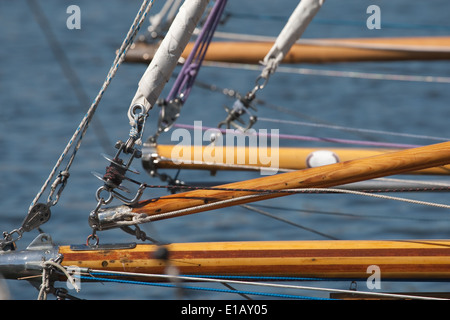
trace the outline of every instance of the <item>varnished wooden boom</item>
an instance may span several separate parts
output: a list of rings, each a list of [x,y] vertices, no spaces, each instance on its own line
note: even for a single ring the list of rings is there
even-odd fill
[[[261,167],[268,167],[273,166],[273,162],[261,161],[259,147],[227,147],[219,146],[213,147],[217,150],[221,148],[221,157],[215,162],[211,162],[206,156],[208,147],[202,146],[190,146],[190,152],[186,155],[180,155],[175,152],[177,146],[169,145],[157,145],[156,150],[159,157],[157,167],[161,169],[183,169],[206,170],[260,170]],[[381,149],[375,148],[371,149],[347,148],[305,148],[281,147],[277,149],[277,164],[279,169],[290,170],[300,170],[308,168],[308,159],[317,151],[329,151],[336,156],[336,160],[341,162],[383,154],[398,151],[400,149]],[[450,166],[440,166],[442,167],[428,168],[407,173],[412,174],[450,175]],[[150,165],[144,162],[145,167]],[[268,157],[275,155],[269,154]]]
[[[373,61],[435,60],[450,60],[450,37],[406,37],[404,38],[378,38],[356,39],[313,39],[294,44],[282,62],[287,63],[327,63]],[[262,61],[273,45],[272,42],[218,42],[211,43],[205,56],[205,61],[258,64]],[[157,47],[153,44],[137,43],[127,52],[126,61],[135,62],[149,63],[152,59]],[[186,59],[193,47],[194,43],[189,43],[181,56]]]
[[[278,190],[296,188],[325,188],[387,176],[432,167],[445,165],[450,163],[450,141],[438,144],[390,153],[313,168],[291,172],[223,185],[219,186],[222,188],[241,189]],[[227,199],[254,194],[256,192],[230,190],[197,190],[158,198],[140,202],[131,208],[134,213],[144,213],[150,216],[172,211],[183,209]],[[261,195],[256,198],[236,201],[233,205],[254,201],[272,198],[286,195],[284,192],[265,195]],[[200,208],[188,213],[180,213],[179,215],[187,214],[224,207],[226,205],[218,205],[204,209]]]
[[[102,270],[152,274],[164,274],[168,264],[177,267],[181,275],[226,275],[255,276],[279,276],[350,279],[366,279],[371,275],[373,270],[367,267],[374,265],[379,268],[381,281],[390,279],[429,280],[450,280],[450,240],[406,240],[358,241],[285,241],[239,242],[187,243],[170,244],[165,247],[169,250],[169,259],[165,261],[153,258],[157,245],[141,244],[132,249],[114,250],[97,250],[75,251],[68,246],[61,246],[58,252],[64,255],[63,265]],[[142,279],[142,281],[162,281],[158,278]]]

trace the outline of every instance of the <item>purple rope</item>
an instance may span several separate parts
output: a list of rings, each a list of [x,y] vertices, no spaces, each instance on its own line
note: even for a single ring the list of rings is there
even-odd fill
[[[217,0],[207,19],[197,39],[191,52],[185,62],[166,100],[169,101],[180,95],[184,89],[183,103],[186,100],[192,88],[199,69],[201,65],[216,28],[219,22],[227,2],[227,0]]]

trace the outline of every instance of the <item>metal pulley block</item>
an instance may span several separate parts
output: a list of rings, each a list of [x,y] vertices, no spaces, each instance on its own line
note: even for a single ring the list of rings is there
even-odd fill
[[[15,241],[21,239],[24,232],[28,232],[33,230],[45,223],[50,219],[51,215],[50,205],[41,203],[37,203],[30,209],[20,228],[14,230],[8,233],[4,232],[3,234],[4,240],[0,240],[0,248],[4,251],[12,251],[16,249]],[[16,235],[14,239],[13,235]]]
[[[50,219],[51,213],[50,207],[46,204],[41,203],[37,203],[32,207],[27,216],[24,220],[22,224],[21,229],[26,232],[28,232],[37,228],[48,221]]]

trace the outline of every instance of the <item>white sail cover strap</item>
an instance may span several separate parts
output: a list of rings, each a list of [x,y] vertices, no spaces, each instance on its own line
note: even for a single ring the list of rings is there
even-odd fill
[[[139,104],[142,109],[141,112],[148,113],[153,106],[160,95],[165,85],[169,80],[173,71],[177,64],[180,57],[191,37],[201,17],[204,12],[209,0],[190,0],[184,2],[174,20],[166,35],[141,79],[139,85],[128,112],[128,117],[132,126],[134,123],[134,107]]]
[[[265,67],[261,75],[261,78],[267,79],[270,74],[274,72],[279,64],[286,55],[292,46],[302,35],[313,18],[319,10],[325,1],[326,0],[301,0],[300,2],[290,17],[287,23],[277,38],[273,46],[262,62]]]

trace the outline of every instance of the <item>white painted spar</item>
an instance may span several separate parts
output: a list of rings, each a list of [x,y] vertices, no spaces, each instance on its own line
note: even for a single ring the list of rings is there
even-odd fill
[[[262,64],[266,66],[263,72],[263,78],[267,78],[267,75],[264,75],[265,72],[273,73],[278,65],[283,59],[294,44],[297,42],[304,32],[309,24],[320,9],[325,1],[326,0],[302,0],[291,15],[288,21],[280,33],[271,49],[265,57]]]
[[[205,10],[209,0],[192,0],[184,2],[174,20],[166,35],[160,45],[154,57],[140,80],[138,88],[128,111],[128,116],[131,124],[134,124],[133,109],[135,105],[140,105],[145,109],[141,112],[147,113],[153,106],[160,95],[165,85],[169,80],[173,71],[176,66],[198,23]]]

